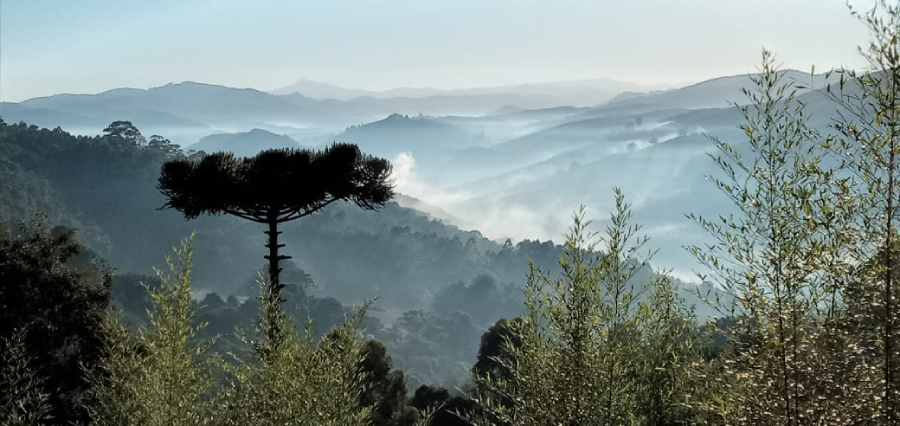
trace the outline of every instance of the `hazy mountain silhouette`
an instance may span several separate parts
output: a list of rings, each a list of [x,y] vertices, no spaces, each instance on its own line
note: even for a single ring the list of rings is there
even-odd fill
[[[223,86],[189,82],[170,84],[145,90],[137,89],[117,89],[94,95],[75,95],[65,94],[27,100],[22,102],[24,106],[85,113],[115,110],[126,111],[141,109],[161,111],[199,120],[213,118],[217,120],[277,115],[295,111],[290,103],[282,99],[254,89],[238,89]]]
[[[172,84],[150,89],[117,89],[93,95],[60,95],[0,105],[0,113],[7,122],[25,120],[49,127],[63,126],[80,132],[97,134],[112,120],[131,119],[146,135],[161,134],[191,149],[232,151],[239,155],[251,155],[265,148],[310,145],[322,146],[335,141],[357,143],[366,152],[400,162],[394,170],[404,173],[400,190],[419,200],[417,206],[432,209],[453,223],[471,225],[493,238],[555,238],[568,227],[567,216],[558,214],[585,204],[600,215],[609,210],[607,187],[616,183],[636,198],[635,210],[653,236],[665,236],[658,246],[666,253],[675,253],[671,267],[682,263],[680,233],[672,230],[684,225],[680,213],[715,214],[715,191],[705,186],[702,174],[716,172],[704,153],[712,147],[704,133],[730,138],[740,148],[743,138],[736,130],[741,115],[728,103],[745,101],[740,89],[751,84],[747,75],[723,77],[672,90],[627,86],[600,105],[587,106],[569,105],[544,107],[559,101],[555,96],[578,88],[594,94],[615,86],[605,81],[560,83],[452,90],[406,89],[379,92],[357,91],[306,81],[306,94],[275,95],[257,90],[191,83]],[[799,98],[808,104],[814,126],[821,127],[836,107],[818,91],[800,87]],[[784,79],[819,89],[827,82],[824,76],[789,70]],[[584,189],[593,181],[598,191]]]
[[[363,125],[350,127],[344,132],[333,138],[338,141],[352,141],[368,152],[374,153],[378,155],[389,156],[408,151],[426,153],[450,149],[457,149],[473,146],[483,145],[486,141],[479,136],[468,133],[455,126],[427,116],[409,116],[398,114],[392,114],[384,119]]]
[[[321,99],[351,100],[361,97],[369,97],[379,99],[436,97],[441,96],[469,96],[506,94],[524,96],[555,103],[542,106],[544,107],[566,105],[583,106],[594,105],[608,100],[625,91],[645,91],[672,87],[668,85],[644,85],[607,79],[597,79],[527,84],[517,84],[455,89],[441,89],[425,87],[404,87],[378,91],[346,88],[330,84],[304,79],[302,79],[293,84],[270,91],[271,94],[284,95],[298,93],[311,98]],[[518,103],[513,105],[522,107]]]
[[[190,145],[185,148],[210,153],[218,151],[226,151],[231,152],[238,156],[252,156],[266,149],[297,148],[302,147],[299,143],[288,136],[275,134],[266,130],[258,129],[254,129],[248,132],[232,134],[216,134],[205,137],[195,144]]]
[[[505,105],[489,115],[503,115],[516,113],[526,111],[525,109],[512,105]]]
[[[635,113],[649,111],[657,109],[694,109],[727,107],[731,101],[744,102],[743,96],[740,91],[742,87],[753,87],[749,75],[739,75],[715,78],[680,88],[643,94],[633,92],[620,95],[606,103],[602,108]],[[837,81],[837,76],[833,75],[827,80],[825,74],[809,75],[811,73],[792,70],[788,70],[784,72],[783,82],[795,82],[799,93],[822,87],[829,82],[833,83]],[[803,88],[798,86],[808,86]]]

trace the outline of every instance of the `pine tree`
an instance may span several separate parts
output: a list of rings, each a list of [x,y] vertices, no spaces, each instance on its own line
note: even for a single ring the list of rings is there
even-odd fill
[[[295,149],[268,150],[248,158],[236,158],[230,153],[214,153],[195,161],[184,159],[171,160],[163,165],[158,187],[168,200],[164,207],[179,210],[190,220],[202,214],[227,214],[267,225],[269,276],[266,281],[272,288],[264,294],[271,298],[267,303],[280,305],[283,287],[279,278],[279,261],[291,258],[278,253],[284,245],[278,243],[278,225],[310,215],[337,201],[349,201],[364,209],[378,209],[393,197],[392,185],[389,179],[391,167],[387,161],[362,154],[355,144],[335,144],[322,151]],[[269,339],[273,341],[279,332],[277,323],[269,323]]]

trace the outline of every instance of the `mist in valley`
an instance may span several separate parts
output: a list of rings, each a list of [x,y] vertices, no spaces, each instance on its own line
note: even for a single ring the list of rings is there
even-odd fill
[[[425,368],[411,363],[402,338],[391,347],[398,364],[423,383],[457,381],[477,353],[477,337],[497,320],[520,315],[523,287],[529,259],[548,270],[556,270],[563,236],[571,225],[571,215],[583,206],[597,231],[608,225],[615,185],[623,190],[655,253],[648,266],[684,281],[683,296],[694,302],[700,315],[716,314],[695,295],[703,270],[686,247],[711,242],[686,215],[713,217],[730,212],[727,200],[706,178],[719,172],[707,155],[713,151],[710,134],[730,140],[741,150],[740,113],[732,103],[742,104],[740,89],[751,83],[747,75],[720,78],[683,87],[619,95],[597,94],[593,106],[573,106],[598,83],[592,81],[529,86],[527,91],[515,86],[409,98],[391,98],[394,92],[367,94],[345,100],[303,98],[304,108],[298,104],[298,95],[184,82],[145,90],[119,90],[93,95],[63,95],[0,105],[0,114],[6,122],[76,129],[73,134],[99,135],[114,117],[128,120],[144,135],[164,135],[186,152],[227,152],[250,157],[266,149],[295,148],[323,149],[335,142],[353,142],[364,152],[390,160],[396,197],[384,212],[355,212],[353,208],[337,205],[284,229],[291,266],[310,276],[308,294],[337,301],[334,310],[375,299],[371,313],[386,331],[401,325],[403,316],[415,311],[438,319],[457,311],[445,307],[448,289],[461,285],[456,303],[466,315],[464,324],[445,325],[462,336],[455,342],[435,342]],[[211,293],[252,301],[255,296],[253,276],[264,265],[259,251],[266,241],[261,228],[221,216],[186,223],[172,212],[155,210],[165,203],[148,178],[132,187],[139,226],[111,225],[128,207],[99,216],[59,212],[103,244],[90,245],[122,273],[150,274],[170,245],[194,229],[198,231],[195,284],[199,297]],[[806,88],[800,96],[814,107],[827,110],[832,102],[820,92],[830,82],[823,75],[792,71],[785,77]],[[477,301],[487,297],[506,307],[482,312]],[[442,352],[467,340],[466,349],[452,356]],[[464,298],[469,285],[489,293]],[[147,240],[139,247],[127,247],[133,239]],[[337,323],[341,314],[328,314],[327,321]],[[620,90],[635,89],[634,85],[620,84]],[[518,105],[509,104],[518,99],[531,99]],[[153,174],[153,164],[140,166]]]

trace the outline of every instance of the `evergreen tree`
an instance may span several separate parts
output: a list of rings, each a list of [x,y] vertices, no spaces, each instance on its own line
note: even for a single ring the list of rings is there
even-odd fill
[[[363,376],[360,405],[366,407],[372,407],[372,426],[412,426],[418,418],[418,412],[407,404],[407,386],[406,377],[403,371],[394,368],[393,361],[384,344],[375,340],[368,340],[362,344],[361,353],[360,371]]]
[[[103,130],[106,136],[120,139],[138,146],[143,146],[147,144],[147,141],[138,129],[129,121],[114,121]]]
[[[383,206],[394,194],[389,178],[391,167],[387,161],[362,154],[356,145],[348,144],[335,144],[322,151],[288,149],[264,151],[251,158],[235,158],[231,153],[214,153],[195,161],[184,159],[171,160],[163,165],[158,187],[168,200],[164,207],[179,210],[190,220],[202,214],[227,214],[267,225],[269,273],[267,282],[271,289],[264,294],[270,304],[280,304],[283,287],[279,278],[279,261],[291,257],[278,254],[283,244],[278,244],[278,224],[310,215],[339,200],[351,201],[363,209],[375,209]],[[278,323],[269,323],[269,340],[273,342],[279,333]]]
[[[0,224],[0,339],[16,343],[13,347],[27,357],[29,370],[42,380],[37,385],[47,397],[51,415],[55,421],[62,423],[86,421],[87,417],[83,404],[90,385],[86,371],[94,368],[102,358],[104,345],[103,317],[109,302],[109,277],[102,265],[76,241],[74,231],[64,228],[49,229],[45,221],[41,218],[20,225],[17,231],[11,231]]]

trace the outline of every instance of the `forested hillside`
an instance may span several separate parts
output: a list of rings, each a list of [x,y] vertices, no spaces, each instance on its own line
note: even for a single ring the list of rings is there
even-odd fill
[[[530,258],[552,266],[560,249],[553,244],[528,241],[504,247],[473,232],[467,232],[442,224],[419,212],[392,204],[379,213],[363,212],[338,204],[312,217],[284,227],[287,252],[295,257],[297,276],[304,276],[301,291],[327,298],[310,311],[323,331],[342,319],[345,305],[376,299],[372,318],[383,317],[390,328],[402,314],[422,317],[418,321],[446,321],[441,314],[458,310],[441,305],[458,306],[476,318],[464,315],[445,325],[445,332],[421,337],[431,348],[425,353],[435,367],[422,368],[423,380],[444,381],[460,377],[477,352],[477,339],[497,318],[515,316],[520,309],[522,274]],[[196,229],[198,236],[195,271],[195,290],[252,301],[256,296],[255,273],[264,266],[262,227],[227,217],[209,217],[186,223],[177,213],[159,209],[165,203],[155,186],[160,166],[166,159],[182,155],[175,146],[165,143],[141,145],[132,139],[110,134],[100,137],[75,137],[59,129],[49,130],[23,124],[1,124],[0,143],[5,175],[2,196],[2,217],[10,224],[43,212],[51,223],[79,228],[79,239],[110,263],[124,287],[113,289],[127,304],[138,303],[133,297],[142,291],[132,274],[151,275],[162,253]],[[223,315],[224,324],[212,323],[220,331],[251,325],[255,310],[249,305],[243,319]],[[466,300],[504,299],[505,307],[485,315]],[[455,332],[470,344],[459,346],[459,342],[435,341]],[[135,304],[130,314],[141,315],[146,306]],[[399,341],[398,345],[416,345]]]

